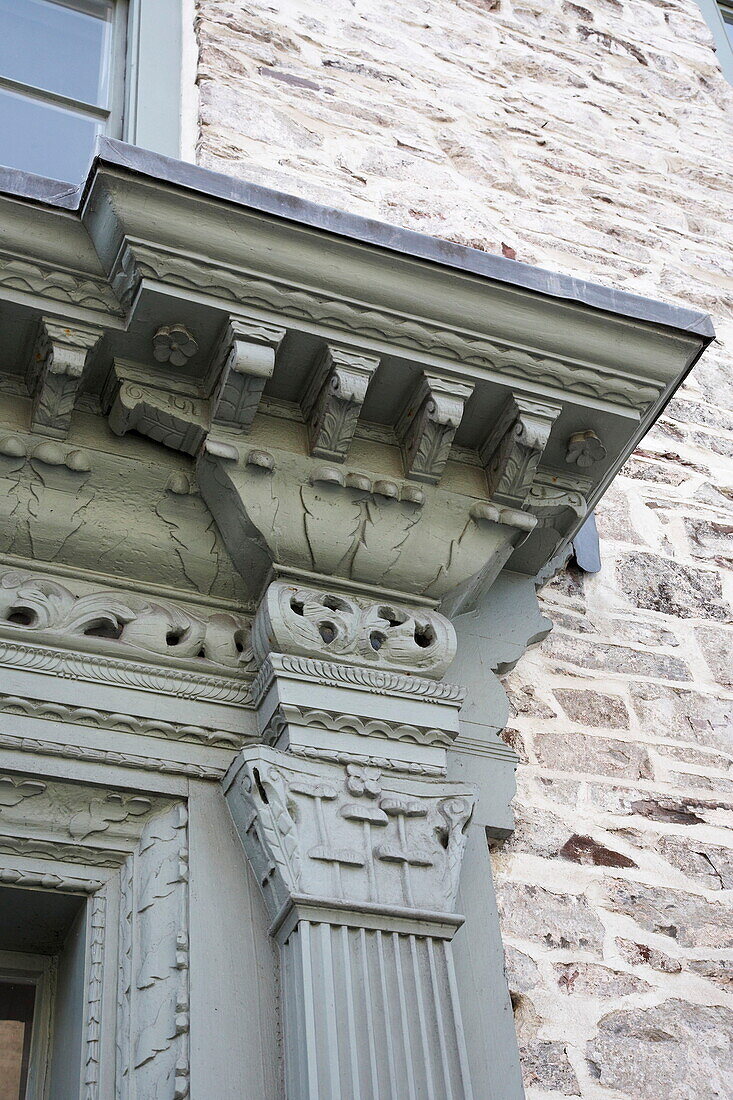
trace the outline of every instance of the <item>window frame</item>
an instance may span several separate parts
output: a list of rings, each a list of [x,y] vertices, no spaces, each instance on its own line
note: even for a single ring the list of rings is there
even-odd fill
[[[128,0],[125,76],[125,96],[122,137],[124,141],[176,159],[181,157],[182,111],[183,36],[184,5],[181,0]]]
[[[724,75],[729,82],[733,85],[733,45],[726,29],[726,24],[723,18],[722,7],[730,8],[733,15],[733,4],[728,3],[722,4],[717,0],[698,0],[698,4],[713,36],[717,57]]]
[[[19,952],[0,950],[0,977],[12,981],[29,983],[37,987],[31,1030],[31,1039],[26,1090],[26,1100],[45,1100],[48,1094],[48,1076],[51,1048],[51,1023],[57,973],[57,960],[55,956],[39,955]]]

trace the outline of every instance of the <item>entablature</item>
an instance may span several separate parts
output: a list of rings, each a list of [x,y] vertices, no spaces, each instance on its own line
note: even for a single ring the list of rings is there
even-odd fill
[[[258,514],[237,519],[237,541],[225,537],[230,554],[254,558],[257,589],[282,572],[335,576],[350,584],[388,588],[456,610],[470,602],[503,566],[533,576],[571,535],[713,335],[708,318],[313,206],[105,141],[74,207],[68,195],[59,209],[15,196],[0,200],[6,239],[0,263],[0,309],[8,335],[1,365],[13,387],[30,398],[29,427],[56,438],[72,438],[75,410],[99,411],[119,436],[133,431],[197,459],[205,502],[225,531],[234,493]],[[317,546],[324,523],[337,532],[325,556]]]

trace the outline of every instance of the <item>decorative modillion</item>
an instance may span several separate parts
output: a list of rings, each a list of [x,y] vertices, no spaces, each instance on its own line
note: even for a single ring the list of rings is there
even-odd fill
[[[35,343],[27,374],[28,386],[33,397],[31,424],[33,430],[62,439],[68,434],[71,418],[76,402],[83,373],[102,335],[101,329],[77,325],[65,325],[44,316],[39,322]]]

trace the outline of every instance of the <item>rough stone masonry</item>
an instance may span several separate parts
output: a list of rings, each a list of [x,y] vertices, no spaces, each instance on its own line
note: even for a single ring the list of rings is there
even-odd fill
[[[198,0],[201,164],[325,203],[637,293],[710,311],[720,337],[616,482],[598,515],[604,569],[592,577],[570,567],[544,590],[554,631],[505,681],[516,711],[508,735],[521,756],[516,834],[494,853],[510,982],[529,1098],[716,1100],[733,1096],[733,688],[731,681],[733,440],[733,90],[721,76],[708,31],[694,0],[268,0]]]

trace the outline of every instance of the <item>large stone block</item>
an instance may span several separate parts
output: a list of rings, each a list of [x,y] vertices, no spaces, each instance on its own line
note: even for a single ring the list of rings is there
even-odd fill
[[[691,1004],[676,998],[651,1007],[612,1012],[599,1021],[598,1037],[589,1044],[587,1056],[590,1068],[603,1087],[616,1090],[637,1100],[693,1100],[717,1100],[730,1095],[730,1084],[733,1073],[733,1012],[726,1008]]]
[[[611,969],[594,964],[576,962],[555,964],[553,970],[559,990],[567,996],[575,996],[608,998],[623,997],[638,993],[645,993],[651,988],[648,982],[630,973]]]
[[[685,619],[691,618],[712,619],[726,622],[730,621],[733,611],[723,598],[721,576],[716,572],[688,567],[674,560],[647,553],[636,552],[623,556],[617,568],[617,582],[625,596],[634,606]]]
[[[605,930],[585,896],[557,893],[536,885],[513,882],[504,882],[499,885],[498,896],[501,920],[504,933],[519,938],[543,943],[547,947],[564,949],[573,948],[600,955]]]
[[[663,952],[644,943],[639,943],[621,938],[617,938],[615,942],[623,959],[634,965],[645,965],[664,973],[679,973],[682,969],[682,965],[678,960]]]
[[[632,779],[651,778],[652,770],[646,750],[632,741],[623,741],[603,737],[599,735],[587,736],[565,733],[558,729],[537,733],[534,740],[537,757],[542,766],[570,772],[577,771],[589,774],[605,775]]]
[[[729,907],[721,903],[709,901],[701,896],[657,886],[611,879],[605,886],[605,907],[631,917],[641,928],[669,938],[684,947],[733,947],[733,924],[731,924]]]
[[[626,729],[629,725],[629,714],[623,701],[614,696],[587,690],[576,690],[558,689],[553,693],[569,718],[575,722],[589,726],[613,729]]]
[[[553,632],[543,648],[549,657],[582,668],[637,677],[649,677],[677,681],[691,681],[692,675],[687,665],[679,658],[602,642],[591,641],[565,633]]]
[[[661,836],[656,845],[663,857],[698,884],[706,887],[711,890],[726,890],[733,889],[733,849],[685,837]]]
[[[733,700],[700,691],[694,691],[648,683],[631,685],[632,702],[642,725],[657,737],[688,742],[702,746],[731,752],[731,730],[733,726]]]

